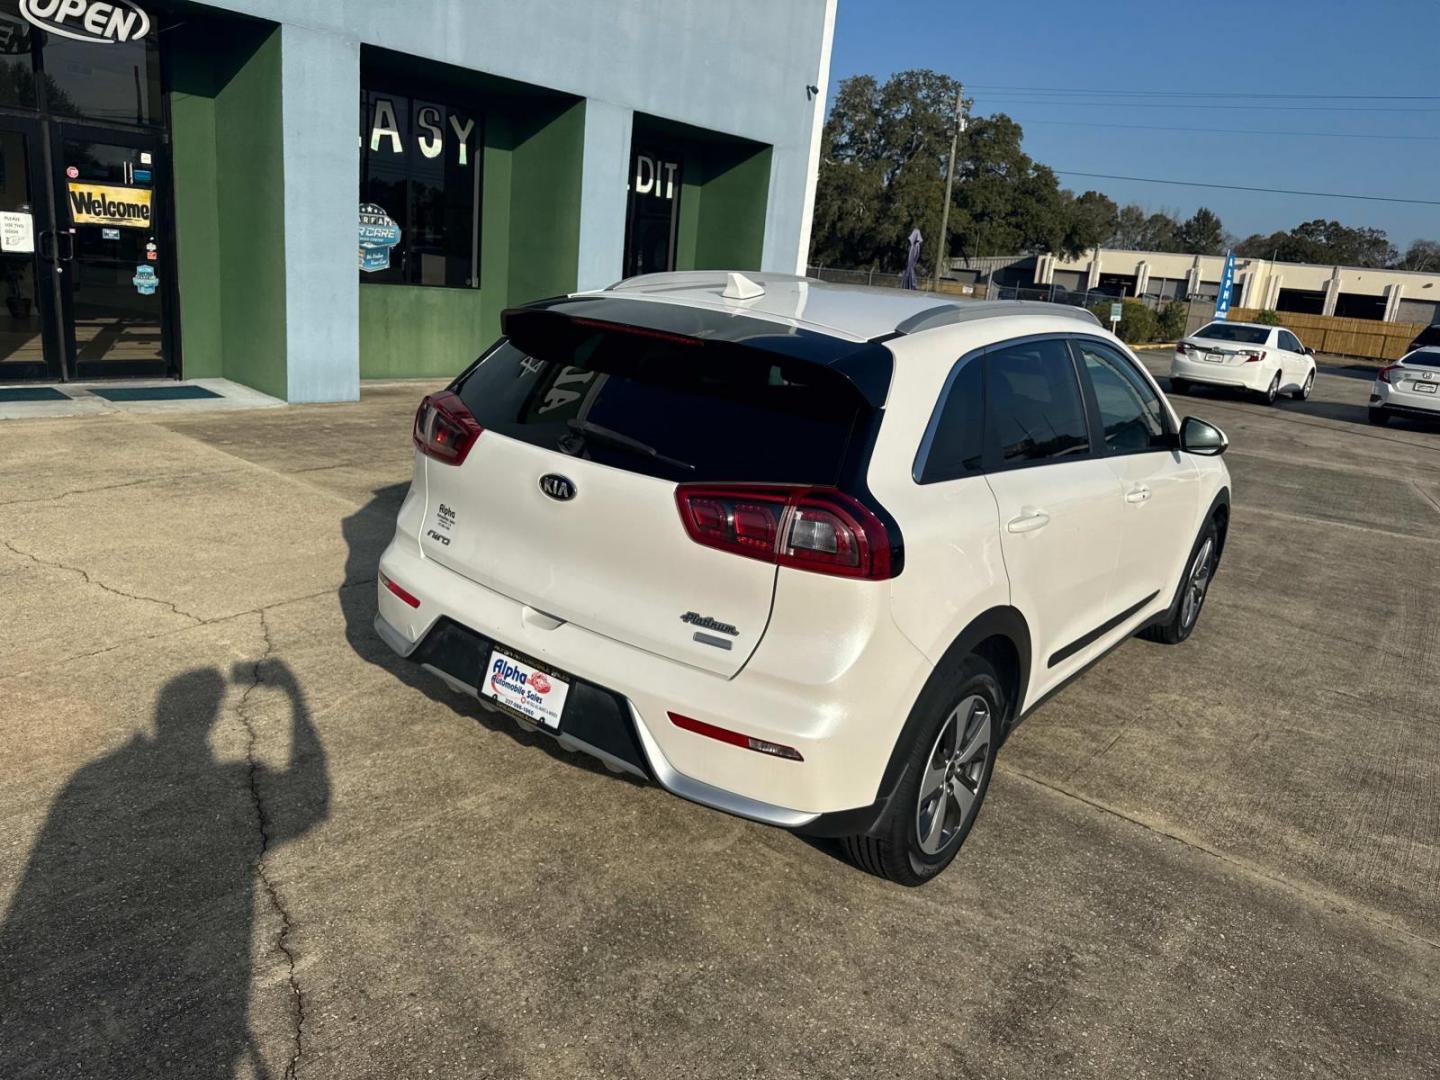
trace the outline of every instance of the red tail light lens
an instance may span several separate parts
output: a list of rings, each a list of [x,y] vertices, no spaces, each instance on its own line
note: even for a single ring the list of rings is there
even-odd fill
[[[1396,371],[1399,365],[1390,365],[1380,369],[1377,373],[1377,377],[1379,381],[1389,384],[1393,383],[1392,382],[1391,374]]]
[[[691,539],[702,545],[785,566],[832,575],[882,580],[893,576],[894,563],[889,535],[879,517],[853,497],[829,488],[679,485],[675,496],[681,517]]]
[[[1257,363],[1263,361],[1266,355],[1263,351],[1246,353],[1245,363]]]
[[[421,403],[415,418],[413,433],[414,444],[421,452],[442,463],[457,466],[463,463],[471,448],[483,430],[463,401],[452,391],[427,396]]]
[[[1177,343],[1176,348],[1177,354],[1186,355],[1194,349],[1195,347],[1186,342],[1182,341]]]
[[[673,724],[681,729],[729,744],[771,756],[796,761],[804,761],[800,752],[789,746],[755,738],[678,714],[670,712],[669,717]]]

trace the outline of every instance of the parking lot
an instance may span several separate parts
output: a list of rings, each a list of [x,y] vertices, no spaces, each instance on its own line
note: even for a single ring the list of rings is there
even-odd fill
[[[832,848],[691,805],[553,748],[398,663],[372,632],[375,565],[408,482],[417,383],[368,386],[358,405],[9,422],[0,427],[0,604],[0,737],[0,1077],[963,1077],[1440,1076],[1440,427],[1366,425],[1367,373],[1328,362],[1311,401],[1268,408],[1219,391],[1173,401],[1227,429],[1236,500],[1226,558],[1194,640],[1175,649],[1132,640],[1031,716],[1003,750],[986,807],[955,868],[925,888],[906,891],[850,869]]]

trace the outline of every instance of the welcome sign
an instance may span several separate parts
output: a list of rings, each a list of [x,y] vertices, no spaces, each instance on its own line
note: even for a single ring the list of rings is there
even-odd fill
[[[152,190],[144,188],[133,188],[83,182],[70,182],[67,188],[73,223],[78,225],[85,224],[150,229],[152,221]]]

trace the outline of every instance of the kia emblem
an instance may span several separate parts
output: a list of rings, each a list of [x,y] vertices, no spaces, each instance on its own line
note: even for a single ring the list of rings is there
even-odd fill
[[[540,478],[539,483],[540,490],[547,496],[558,501],[569,501],[575,498],[577,492],[574,483],[566,477],[556,474],[546,474]]]

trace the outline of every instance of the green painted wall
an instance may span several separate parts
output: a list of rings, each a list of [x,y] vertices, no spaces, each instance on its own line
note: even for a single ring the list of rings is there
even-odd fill
[[[487,97],[483,137],[481,225],[481,288],[476,290],[362,284],[360,288],[361,378],[440,377],[457,374],[500,333],[500,315],[506,307],[576,289],[585,103],[541,97],[496,95]]]
[[[679,270],[712,269],[758,269],[761,265],[772,153],[771,148],[745,143],[714,141],[694,141],[685,146],[682,165],[682,187],[676,241],[676,265]]]
[[[183,374],[187,377],[223,376],[281,398],[286,396],[284,220],[280,33],[274,26],[236,22],[219,35],[211,25],[202,36],[183,25],[174,32],[191,37],[172,46],[171,92],[177,252],[180,275],[180,315]]]
[[[696,269],[760,269],[762,259],[772,153],[769,146],[752,152],[720,157],[713,165],[704,187],[695,255]]]

